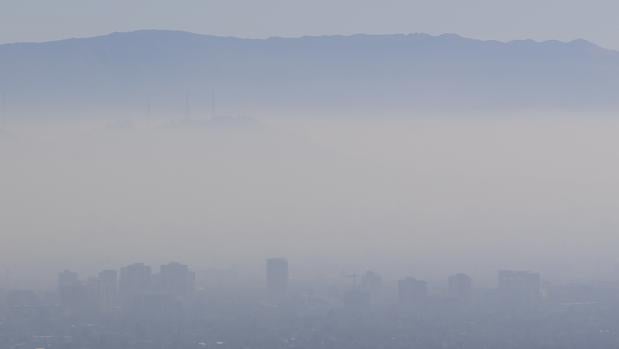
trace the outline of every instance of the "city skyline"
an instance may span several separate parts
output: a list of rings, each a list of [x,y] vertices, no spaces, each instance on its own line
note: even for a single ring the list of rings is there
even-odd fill
[[[442,287],[408,276],[393,282],[384,282],[381,274],[373,271],[340,275],[340,282],[328,281],[304,282],[288,275],[288,262],[285,257],[267,258],[262,271],[263,281],[245,285],[213,272],[197,278],[190,266],[174,262],[161,265],[157,272],[144,263],[133,263],[116,270],[103,270],[95,277],[83,277],[68,270],[57,273],[57,287],[45,290],[0,289],[0,330],[0,342],[28,348],[71,348],[83,346],[106,349],[141,349],[143,345],[193,349],[215,346],[219,348],[255,347],[260,348],[322,347],[357,348],[361,345],[383,346],[388,341],[397,348],[405,348],[412,342],[426,346],[436,346],[439,342],[443,348],[473,348],[481,342],[503,347],[527,343],[532,340],[564,346],[586,334],[594,348],[602,348],[615,342],[610,327],[614,320],[603,309],[619,304],[618,284],[548,284],[538,273],[527,271],[501,270],[496,273],[496,285],[491,288],[478,288],[468,275],[461,273],[451,274]],[[533,329],[514,327],[514,322],[536,324]],[[575,323],[581,326],[576,333],[569,330]],[[545,327],[547,318],[552,318],[552,328]],[[488,336],[488,328],[498,334]],[[349,337],[354,332],[359,339]],[[364,327],[372,325],[371,332]]]
[[[611,0],[59,0],[0,0],[0,349],[619,349],[619,77],[619,2]]]
[[[219,269],[195,269],[190,266],[174,261],[159,265],[159,269],[153,269],[150,265],[140,262],[136,262],[116,268],[103,269],[96,273],[83,277],[78,273],[68,268],[57,274],[56,282],[59,288],[66,286],[71,287],[96,279],[105,283],[112,283],[117,290],[125,294],[131,294],[139,290],[145,290],[155,288],[161,292],[180,296],[187,295],[195,291],[200,274]],[[483,288],[496,288],[498,291],[519,288],[514,285],[531,285],[524,287],[523,292],[542,288],[542,279],[540,273],[527,270],[520,270],[498,269],[495,274],[495,283],[491,285],[480,285],[475,283],[469,274],[461,272],[453,272],[445,276],[443,288],[449,296],[456,298],[467,298],[474,285]],[[288,259],[283,257],[271,257],[265,259],[265,266],[263,270],[263,282],[261,286],[270,297],[279,298],[288,292],[290,282],[306,282],[311,280],[298,275],[290,279]],[[353,289],[358,287],[365,288],[384,287],[383,276],[373,270],[367,270],[360,274],[356,274],[359,270],[347,275],[344,271],[330,275],[323,275],[322,282],[339,278],[342,285],[349,284]],[[420,280],[410,275],[396,276],[392,281],[394,287],[404,288],[400,292],[412,292],[413,294],[427,296],[428,292],[428,281]],[[0,285],[7,289],[14,288],[9,285]],[[255,282],[255,278],[248,278],[247,282]],[[578,280],[566,280],[567,284]],[[611,283],[616,280],[606,280]]]

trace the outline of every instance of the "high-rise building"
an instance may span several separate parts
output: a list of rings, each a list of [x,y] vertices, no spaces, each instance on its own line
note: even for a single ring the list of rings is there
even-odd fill
[[[289,279],[289,275],[288,262],[285,258],[271,258],[266,260],[266,277],[267,289],[270,295],[273,296],[280,297],[286,294],[288,286]]]
[[[366,271],[361,278],[361,287],[371,293],[375,293],[381,288],[382,284],[382,277],[377,273],[373,271]]]
[[[99,305],[103,310],[110,310],[117,304],[118,298],[118,272],[115,270],[105,270],[98,273],[97,284],[97,294]]]
[[[412,277],[409,277],[398,281],[398,294],[399,302],[403,304],[416,304],[423,303],[427,299],[428,293],[427,286],[427,282],[420,280],[418,280]]]
[[[83,303],[85,295],[85,291],[83,286],[79,279],[79,275],[77,273],[67,270],[66,270],[58,274],[58,293],[60,304],[66,308],[75,308],[79,306]]]
[[[175,262],[174,262],[161,266],[160,271],[159,279],[161,290],[165,293],[175,296],[187,296],[194,292],[195,277],[195,273],[190,270],[188,266]]]
[[[75,286],[80,285],[79,276],[77,273],[67,270],[64,271],[58,274],[58,289],[70,288]]]
[[[136,263],[122,268],[120,272],[119,285],[119,291],[121,298],[125,299],[125,300],[136,295],[145,293],[151,290],[151,286],[152,272],[150,267],[142,263]]]
[[[502,270],[498,272],[498,292],[504,301],[517,302],[527,302],[534,301],[540,298],[541,294],[541,277],[539,273],[527,271]]]
[[[453,298],[461,301],[465,301],[470,299],[472,291],[472,279],[467,275],[462,273],[458,273],[450,276],[448,280],[448,290],[449,296]]]

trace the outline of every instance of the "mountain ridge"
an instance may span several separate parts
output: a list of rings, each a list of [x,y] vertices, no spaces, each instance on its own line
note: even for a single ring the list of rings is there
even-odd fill
[[[5,95],[12,114],[83,114],[90,111],[135,112],[151,106],[159,113],[181,113],[190,97],[193,109],[200,113],[210,110],[212,95],[217,94],[217,103],[231,113],[263,112],[340,111],[355,112],[373,110],[425,111],[430,110],[444,111],[526,109],[563,109],[568,110],[619,109],[619,102],[614,92],[619,90],[619,52],[603,48],[585,40],[551,41],[518,40],[507,42],[471,39],[454,34],[432,35],[419,33],[411,34],[309,36],[294,38],[247,39],[205,35],[179,31],[143,30],[94,37],[71,39],[41,43],[20,43],[0,45],[0,93]]]
[[[294,36],[273,36],[262,38],[249,38],[234,36],[204,34],[181,30],[151,29],[141,29],[137,30],[120,32],[111,32],[106,34],[81,37],[72,37],[54,40],[33,42],[22,42],[0,43],[0,47],[4,46],[23,45],[35,45],[59,43],[70,41],[84,41],[96,39],[100,39],[117,36],[127,36],[143,34],[166,34],[187,35],[208,39],[223,39],[245,41],[291,40],[344,38],[359,37],[379,38],[390,37],[415,37],[438,38],[451,38],[475,41],[485,43],[503,44],[505,45],[525,43],[538,44],[554,44],[586,46],[613,52],[619,52],[619,51],[601,46],[591,41],[581,38],[565,41],[553,39],[539,40],[527,38],[528,39],[517,39],[504,41],[492,39],[481,39],[464,36],[454,33],[445,33],[436,35],[420,32],[409,33],[375,34],[366,33],[344,34],[310,35]]]

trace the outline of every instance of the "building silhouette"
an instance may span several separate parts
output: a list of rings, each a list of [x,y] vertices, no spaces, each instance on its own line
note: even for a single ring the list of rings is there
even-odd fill
[[[514,302],[519,303],[535,301],[540,299],[541,295],[541,277],[539,273],[527,271],[502,270],[498,272],[498,293],[502,300],[506,302]]]
[[[119,282],[119,292],[121,299],[126,300],[135,296],[152,290],[152,272],[150,267],[142,263],[136,263],[125,267],[121,268]]]
[[[401,304],[417,304],[422,303],[427,300],[428,294],[427,286],[427,282],[420,280],[418,280],[412,277],[407,277],[409,278],[402,279],[398,281],[398,299]]]
[[[266,280],[267,290],[270,296],[277,297],[281,297],[285,295],[288,289],[289,277],[288,261],[284,258],[270,258],[266,260]]]
[[[172,296],[182,297],[190,295],[194,291],[195,279],[195,273],[191,271],[187,265],[180,264],[180,263],[173,262],[160,267],[160,272],[159,279],[161,291]]]
[[[97,297],[99,305],[102,310],[107,311],[111,310],[117,305],[118,299],[118,272],[115,270],[104,270],[99,273],[97,279]]]
[[[85,289],[77,273],[67,270],[66,270],[58,274],[58,294],[60,305],[66,309],[75,311],[83,305],[86,295]]]
[[[377,273],[373,271],[366,271],[361,278],[361,287],[367,290],[371,293],[377,293],[382,286],[382,277]]]
[[[471,277],[467,275],[462,273],[451,275],[448,279],[448,293],[450,297],[458,300],[463,301],[470,300],[472,292],[472,281]]]

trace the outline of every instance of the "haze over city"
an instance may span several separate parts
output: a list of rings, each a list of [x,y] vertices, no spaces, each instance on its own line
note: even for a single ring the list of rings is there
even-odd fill
[[[47,2],[0,0],[0,349],[265,348],[613,348],[619,344],[619,235],[618,204],[619,50],[615,2],[543,1],[259,1],[59,1]]]

